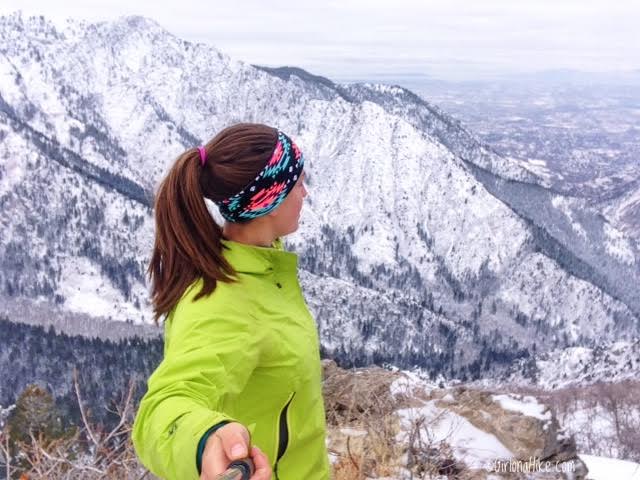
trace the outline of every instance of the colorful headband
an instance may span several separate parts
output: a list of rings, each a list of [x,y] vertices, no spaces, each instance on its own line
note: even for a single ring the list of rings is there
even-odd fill
[[[241,222],[250,220],[264,215],[275,209],[287,196],[302,173],[304,161],[302,153],[292,140],[282,132],[278,131],[278,139],[273,154],[262,171],[246,186],[237,194],[220,202],[216,202],[223,218],[231,222]]]

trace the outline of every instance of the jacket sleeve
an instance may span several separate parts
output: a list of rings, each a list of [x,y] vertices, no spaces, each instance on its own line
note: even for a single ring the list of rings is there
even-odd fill
[[[143,464],[157,476],[170,480],[197,480],[199,476],[196,465],[196,457],[198,442],[207,430],[221,421],[234,421],[222,409],[225,395],[238,393],[242,391],[259,362],[261,338],[264,333],[254,317],[228,309],[222,314],[202,316],[198,318],[189,318],[186,314],[172,319],[170,341],[163,360],[148,381],[148,389],[140,404],[133,428],[132,437],[135,449]]]

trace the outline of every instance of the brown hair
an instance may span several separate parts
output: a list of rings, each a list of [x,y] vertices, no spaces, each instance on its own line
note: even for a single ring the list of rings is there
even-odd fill
[[[237,194],[263,169],[273,152],[277,141],[277,130],[265,125],[244,123],[227,127],[205,145],[206,164],[201,166],[198,148],[191,148],[179,156],[159,186],[155,199],[155,213],[156,235],[148,272],[151,282],[151,296],[156,324],[163,315],[168,315],[186,290],[197,278],[202,277],[204,286],[194,299],[200,298],[213,292],[218,281],[233,282],[236,272],[222,255],[222,227],[216,223],[207,208],[203,198],[216,202]]]

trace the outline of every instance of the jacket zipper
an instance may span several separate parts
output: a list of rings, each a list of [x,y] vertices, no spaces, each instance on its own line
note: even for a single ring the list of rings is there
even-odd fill
[[[279,461],[285,453],[287,449],[289,441],[288,412],[289,407],[295,395],[294,391],[290,396],[287,402],[280,413],[278,425],[278,445],[277,456],[274,469],[275,480],[279,480],[278,471],[278,465]]]

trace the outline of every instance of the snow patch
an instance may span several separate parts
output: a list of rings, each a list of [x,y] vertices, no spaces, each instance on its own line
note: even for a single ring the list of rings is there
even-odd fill
[[[640,480],[640,464],[634,462],[597,456],[580,454],[579,458],[586,464],[589,471],[588,476],[588,480]]]
[[[75,257],[63,263],[62,268],[62,279],[57,292],[65,298],[65,308],[71,311],[120,321],[129,320],[136,322],[148,320],[141,318],[144,314],[133,306],[131,302],[125,300],[120,291],[115,288],[101,272],[98,266],[92,263],[88,258]],[[142,287],[132,289],[143,299],[145,292],[141,291]]]
[[[413,395],[416,390],[425,388],[425,382],[416,374],[410,371],[403,371],[403,376],[392,382],[390,386],[390,392],[392,396],[405,395]]]
[[[427,419],[421,430],[421,435],[426,441],[435,446],[443,442],[449,445],[452,449],[456,458],[462,460],[468,467],[488,469],[496,459],[509,460],[514,458],[513,453],[493,435],[476,428],[465,418],[450,411],[438,408],[432,400],[422,407],[398,410],[403,431],[398,436],[398,441],[408,441],[405,437],[411,430],[414,421],[421,418]]]
[[[557,195],[552,197],[552,204],[555,208],[559,210],[567,217],[572,228],[577,234],[585,240],[587,240],[587,234],[585,230],[580,223],[577,222],[573,217],[573,206],[571,201],[566,197]]]
[[[534,417],[544,421],[551,420],[551,413],[547,406],[538,402],[537,398],[530,396],[510,395],[501,394],[497,395],[492,395],[492,399],[498,403],[504,409],[521,413],[526,416]]]
[[[612,256],[620,260],[626,264],[631,265],[635,264],[635,257],[633,249],[629,241],[622,232],[608,223],[604,223],[603,229],[607,240],[604,244],[607,252]]]

